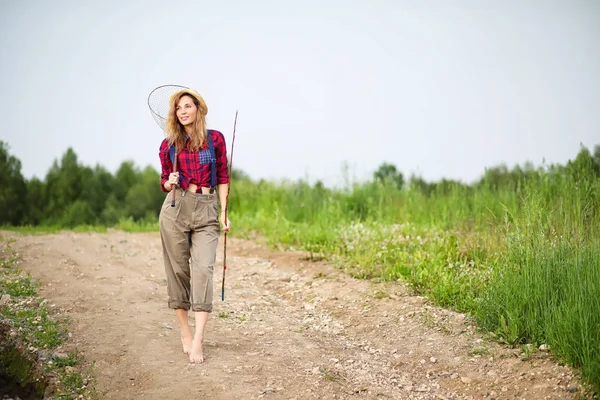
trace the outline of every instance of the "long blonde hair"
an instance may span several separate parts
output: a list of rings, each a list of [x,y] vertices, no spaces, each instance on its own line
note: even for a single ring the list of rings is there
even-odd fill
[[[196,119],[190,136],[190,142],[187,149],[192,152],[197,152],[205,143],[207,139],[206,120],[208,109],[204,100],[194,89],[184,89],[177,92],[172,95],[169,102],[170,108],[167,119],[166,124],[167,137],[170,144],[174,144],[178,153],[186,146],[187,134],[184,127],[179,121],[176,114],[176,106],[183,96],[189,96],[192,100],[197,108]]]

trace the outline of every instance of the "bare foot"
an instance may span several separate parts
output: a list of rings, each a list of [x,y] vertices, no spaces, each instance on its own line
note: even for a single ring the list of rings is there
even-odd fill
[[[190,332],[189,334],[181,334],[181,339],[183,347],[183,351],[184,353],[189,355],[192,347],[193,337]]]
[[[189,358],[191,363],[203,363],[204,361],[202,345],[203,343],[203,338],[197,338],[199,339],[194,338],[192,342],[191,351],[189,354]]]

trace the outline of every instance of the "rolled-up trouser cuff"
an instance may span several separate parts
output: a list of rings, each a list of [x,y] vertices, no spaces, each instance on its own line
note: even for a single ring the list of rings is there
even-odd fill
[[[213,309],[212,303],[195,303],[193,304],[192,305],[192,311],[196,312],[201,311],[208,312],[208,313],[212,312],[212,307]]]
[[[190,302],[179,300],[169,300],[168,303],[168,307],[171,309],[182,309],[189,310],[190,308]]]

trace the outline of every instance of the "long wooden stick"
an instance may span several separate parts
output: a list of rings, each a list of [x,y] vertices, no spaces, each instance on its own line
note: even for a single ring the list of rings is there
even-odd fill
[[[228,205],[228,200],[230,189],[232,176],[233,154],[236,128],[238,112],[237,110],[236,112],[234,123],[232,144],[231,149],[231,153],[229,170],[230,176],[226,198],[225,211],[225,223],[227,223]],[[222,290],[221,297],[224,302],[225,280],[225,274],[227,267],[226,257],[227,239],[227,232],[225,232],[224,237],[224,263],[223,267]]]

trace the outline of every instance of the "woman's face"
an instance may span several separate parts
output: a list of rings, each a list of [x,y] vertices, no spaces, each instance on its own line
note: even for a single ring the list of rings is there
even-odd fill
[[[195,123],[197,112],[197,108],[190,96],[184,95],[179,101],[176,106],[176,115],[180,123],[185,126]]]

